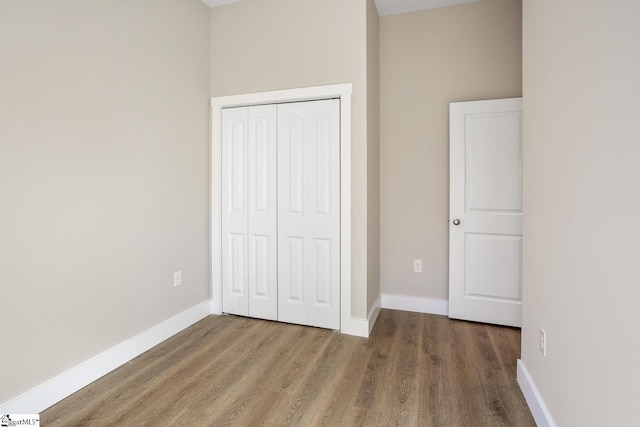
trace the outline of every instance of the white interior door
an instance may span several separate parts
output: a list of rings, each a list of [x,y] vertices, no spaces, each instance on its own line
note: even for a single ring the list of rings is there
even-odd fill
[[[276,166],[277,150],[277,110],[275,105],[249,107],[248,170],[248,275],[249,316],[272,320],[277,320],[277,188],[276,184],[277,174]]]
[[[247,179],[248,135],[249,122],[248,115],[248,108],[223,109],[222,114],[222,240],[223,311],[227,313],[248,316],[248,238]]]
[[[449,317],[519,327],[521,323],[522,201],[522,153],[521,132],[522,98],[498,100],[450,103],[450,216]]]
[[[276,105],[223,109],[222,114],[223,133],[222,138],[222,254],[223,292],[223,312],[272,320],[277,319],[277,224],[276,181]]]
[[[318,101],[283,104],[278,106],[278,316],[281,321],[335,329],[340,327],[340,207],[339,179],[340,163],[340,145],[339,100]]]

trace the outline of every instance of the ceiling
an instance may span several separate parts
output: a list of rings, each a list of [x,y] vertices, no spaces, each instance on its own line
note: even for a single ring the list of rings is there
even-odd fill
[[[379,14],[381,16],[391,15],[411,12],[421,10],[442,7],[474,2],[479,0],[374,0]],[[239,2],[244,0],[201,0],[211,8]]]
[[[417,11],[422,10],[455,5],[474,2],[480,0],[374,0],[380,16],[392,15]]]

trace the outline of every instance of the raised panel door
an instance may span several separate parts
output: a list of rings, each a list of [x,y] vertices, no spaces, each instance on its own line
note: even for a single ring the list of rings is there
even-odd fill
[[[248,189],[247,182],[249,121],[248,108],[231,108],[222,111],[222,190],[221,194],[222,200],[222,252],[223,311],[228,313],[248,316],[248,264]]]
[[[450,211],[449,316],[454,318],[513,326],[521,326],[522,198],[522,153],[521,132],[522,98],[497,100],[454,103],[450,105]]]
[[[248,162],[248,242],[249,246],[248,257],[248,316],[272,320],[277,320],[277,212],[276,173],[277,127],[275,105],[249,107]]]
[[[279,285],[278,290],[278,320],[335,329],[340,327],[340,256],[339,251],[340,237],[339,174],[340,166],[339,147],[339,100],[326,100],[278,105],[278,233],[279,237],[278,256]]]

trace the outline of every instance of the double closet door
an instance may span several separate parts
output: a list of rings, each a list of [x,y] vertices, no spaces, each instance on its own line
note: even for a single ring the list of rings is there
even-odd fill
[[[340,146],[339,99],[231,108],[222,110],[222,254],[223,312],[252,317],[336,329],[340,328]]]

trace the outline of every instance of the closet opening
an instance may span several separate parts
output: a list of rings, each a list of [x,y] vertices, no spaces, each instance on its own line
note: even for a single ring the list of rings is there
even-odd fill
[[[212,313],[219,314],[226,312],[337,329],[346,334],[362,335],[351,323],[351,83],[212,98],[211,185],[211,278]],[[241,130],[243,119],[249,124],[249,117],[262,123],[251,132],[263,132],[262,141],[269,136],[268,120],[274,120],[271,126],[277,139],[282,135],[289,142],[281,142],[281,149],[270,153],[261,141],[261,150],[240,153],[247,145],[238,142],[239,135],[248,140],[249,134]],[[311,157],[299,150],[296,140],[307,132],[316,141],[326,139],[331,131],[330,123],[338,124],[334,131],[338,142],[333,149],[324,144],[314,144]],[[306,219],[295,213],[304,191],[313,195],[313,210],[306,206],[305,212],[314,211],[319,214]],[[225,146],[224,124],[229,115],[236,115],[236,143]],[[255,299],[251,305],[244,300],[250,280]],[[267,215],[249,215],[250,203],[261,210]],[[326,225],[331,208],[336,208],[333,226]],[[318,227],[334,232],[313,236]],[[295,174],[306,169],[313,171],[306,178]],[[272,174],[257,181],[255,174],[268,172]],[[301,299],[302,295],[307,301],[313,296],[310,310]],[[298,286],[303,282],[312,284],[306,291]],[[314,111],[323,106],[334,105],[326,111]],[[303,117],[310,108],[306,127]],[[229,159],[235,155],[235,170]],[[265,205],[272,208],[268,214],[264,211]],[[307,233],[306,240],[300,235],[302,230]],[[249,306],[253,307],[255,316],[249,313]],[[258,135],[252,134],[253,145]],[[327,170],[333,164],[335,172]],[[305,281],[300,274],[309,275]],[[315,310],[325,314],[311,314]],[[270,261],[269,253],[276,255]],[[239,214],[229,216],[230,211]],[[335,314],[327,316],[332,309]]]

